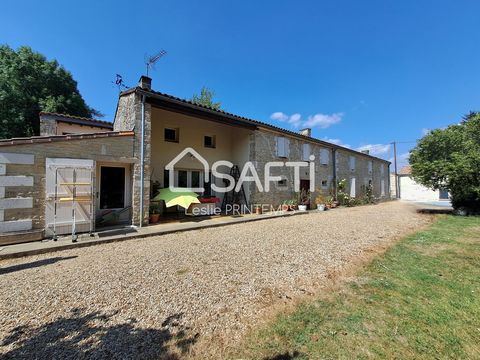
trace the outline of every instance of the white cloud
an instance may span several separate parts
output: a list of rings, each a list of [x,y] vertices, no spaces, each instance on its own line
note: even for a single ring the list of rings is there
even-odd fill
[[[424,127],[421,131],[423,136],[424,136],[430,133],[431,131],[431,129],[425,128]]]
[[[344,113],[325,114],[317,113],[317,114],[308,116],[307,120],[302,120],[301,113],[295,113],[290,116],[282,112],[275,112],[270,115],[270,119],[282,122],[288,122],[292,127],[297,128],[301,127],[308,128],[313,128],[317,127],[323,129],[330,127],[330,126],[338,123],[343,119]]]
[[[410,153],[408,152],[404,153],[403,153],[397,156],[397,170],[399,170],[404,166],[409,164],[409,157]],[[389,161],[392,163],[391,168],[392,173],[394,170],[394,159],[393,157],[388,160]]]
[[[339,123],[342,119],[344,115],[343,113],[335,113],[330,115],[326,114],[317,113],[317,114],[309,116],[307,121],[304,122],[302,126],[310,128],[318,127],[324,129],[329,127],[332,125]]]
[[[300,126],[302,122],[301,121],[301,114],[297,113],[295,113],[289,117],[288,122],[289,123],[293,126],[295,127],[299,127]]]
[[[282,112],[275,112],[271,114],[270,118],[273,120],[282,121],[282,122],[287,120],[289,116]]]
[[[347,148],[351,148],[352,147],[348,144],[344,144],[340,139],[334,139],[325,137],[321,140],[337,145],[342,146]]]
[[[386,154],[390,151],[392,145],[388,144],[369,144],[361,146],[355,150],[360,151],[368,150],[370,154],[370,155],[379,157]]]

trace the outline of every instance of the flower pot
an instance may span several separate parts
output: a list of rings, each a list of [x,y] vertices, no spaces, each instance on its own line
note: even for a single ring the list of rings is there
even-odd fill
[[[317,210],[320,211],[324,211],[325,209],[325,204],[317,204]]]
[[[283,211],[288,211],[290,208],[290,206],[286,204],[282,204],[282,207],[281,207]]]
[[[262,213],[262,207],[256,207],[255,210],[255,214],[257,215],[261,215]]]
[[[298,210],[301,211],[306,211],[307,209],[307,205],[298,205]]]
[[[153,224],[158,222],[160,218],[160,214],[150,214],[149,218],[149,222],[152,224]]]

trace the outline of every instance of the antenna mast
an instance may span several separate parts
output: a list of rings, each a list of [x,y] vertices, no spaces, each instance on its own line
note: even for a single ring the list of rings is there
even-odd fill
[[[167,54],[167,51],[166,51],[162,49],[162,50],[152,56],[145,56],[146,74],[148,77],[150,69],[155,69],[155,65],[158,60]]]

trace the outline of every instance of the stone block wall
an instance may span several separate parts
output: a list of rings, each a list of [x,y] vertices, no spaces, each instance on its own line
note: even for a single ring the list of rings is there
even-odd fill
[[[132,209],[133,212],[132,217],[133,224],[140,225],[140,207],[141,175],[141,166],[140,162],[141,156],[141,130],[142,100],[141,95],[133,91],[132,93],[121,96],[119,100],[114,125],[114,131],[135,131],[133,150],[133,156],[138,160],[133,167]],[[145,103],[145,127],[144,170],[144,196],[143,219],[143,224],[148,224],[149,214],[150,192],[151,158],[151,117],[152,110],[150,103]]]
[[[252,138],[250,155],[263,184],[265,163],[272,161],[303,161],[303,144],[310,143],[310,153],[315,155],[314,165],[315,173],[315,190],[311,197],[313,207],[315,198],[320,192],[325,195],[330,195],[335,193],[333,154],[335,152],[336,180],[347,179],[347,193],[350,193],[351,178],[355,178],[355,196],[359,197],[365,194],[365,186],[372,180],[374,196],[378,198],[382,197],[381,184],[381,180],[384,180],[385,191],[383,197],[388,197],[388,162],[359,153],[328,146],[289,136],[289,158],[279,158],[276,153],[276,137],[286,135],[269,131],[261,130],[255,132]],[[270,192],[260,192],[254,184],[250,184],[250,204],[271,204],[276,207],[284,201],[297,197],[294,191],[294,169],[289,167],[271,168],[270,174],[274,176],[278,175],[284,177],[288,184],[284,187],[279,187],[273,182],[271,183]],[[320,149],[327,149],[329,157],[327,166],[320,163]],[[300,175],[301,179],[309,180],[309,167],[301,168]],[[355,170],[351,171],[350,162],[351,155],[355,158]],[[383,164],[384,172],[382,178],[380,169]],[[368,164],[371,160],[372,164],[371,172]]]

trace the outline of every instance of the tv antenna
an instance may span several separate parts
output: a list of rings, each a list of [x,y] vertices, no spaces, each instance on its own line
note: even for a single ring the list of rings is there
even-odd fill
[[[162,49],[162,50],[155,54],[156,55],[148,56],[146,54],[145,58],[146,72],[147,77],[149,74],[149,70],[151,69],[155,69],[155,65],[158,60],[167,54],[167,51],[166,51]]]
[[[116,74],[115,79],[116,80],[110,82],[116,86],[117,86],[119,92],[121,92],[123,90],[128,89],[128,86],[124,83],[122,75],[118,74]]]

